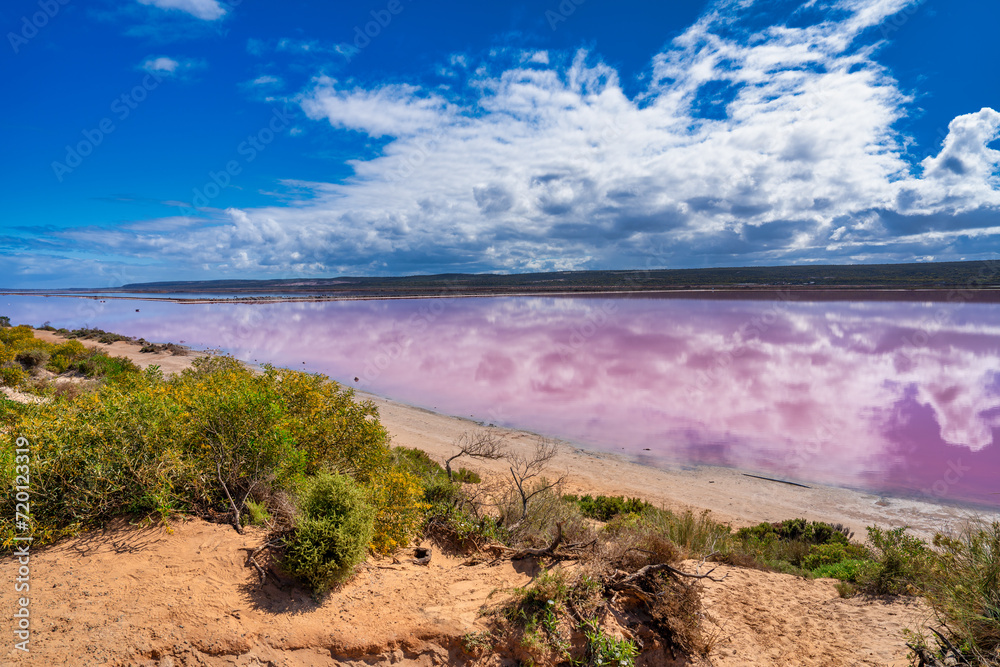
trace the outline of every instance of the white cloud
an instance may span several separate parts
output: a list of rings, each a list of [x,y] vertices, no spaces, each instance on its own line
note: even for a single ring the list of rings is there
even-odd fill
[[[254,86],[278,86],[283,85],[283,81],[280,77],[269,75],[263,75],[254,79],[250,84]]]
[[[311,119],[325,118],[335,127],[362,131],[374,137],[391,136],[412,136],[422,132],[432,131],[447,120],[448,106],[443,99],[433,94],[418,95],[419,89],[409,85],[388,85],[372,91],[361,89],[345,90],[337,88],[337,81],[328,77],[320,77],[311,93],[302,100],[302,108]]]
[[[917,174],[903,151],[908,139],[894,129],[910,101],[859,36],[910,5],[906,0],[841,0],[839,19],[795,27],[777,25],[751,34],[739,30],[737,4],[705,15],[654,58],[647,89],[632,99],[624,93],[616,71],[583,51],[568,64],[550,52],[543,58],[512,51],[478,64],[456,55],[449,61],[457,80],[449,90],[398,83],[364,87],[319,76],[299,100],[308,118],[386,140],[378,157],[350,162],[355,175],[339,184],[313,185],[311,198],[223,217],[213,227],[171,238],[178,260],[278,273],[400,272],[428,270],[513,270],[896,259],[982,255],[984,237],[1000,232],[999,152],[988,147],[1000,129],[1000,114],[989,108],[955,118],[939,155],[926,159]],[[113,240],[139,254],[159,245],[149,236]]]
[[[216,0],[138,0],[142,4],[155,6],[162,9],[182,11],[203,20],[213,21],[222,18],[227,14],[228,8]]]
[[[228,8],[216,0],[138,0],[142,5],[152,5],[162,9],[183,11],[203,20],[213,21],[221,18],[227,14]]]
[[[161,76],[174,77],[182,77],[190,73],[195,70],[205,67],[204,61],[193,59],[176,59],[164,56],[147,58],[139,67],[139,69]]]
[[[156,57],[158,58],[147,59],[142,66],[146,71],[167,74],[172,74],[176,72],[179,66],[179,62],[168,57]]]

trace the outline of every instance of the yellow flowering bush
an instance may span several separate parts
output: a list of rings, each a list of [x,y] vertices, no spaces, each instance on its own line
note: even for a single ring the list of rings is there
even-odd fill
[[[229,495],[241,506],[244,498],[266,503],[278,492],[294,493],[308,479],[331,470],[348,475],[370,496],[376,527],[369,548],[381,554],[405,545],[420,525],[425,507],[420,480],[396,464],[374,403],[355,401],[353,391],[318,375],[269,367],[258,374],[230,357],[205,357],[177,376],[165,380],[156,366],[143,371],[118,359],[94,360],[113,372],[103,373],[105,381],[74,398],[58,397],[36,404],[0,408],[0,435],[6,442],[0,453],[0,481],[9,491],[21,483],[13,456],[15,438],[25,437],[31,446],[31,520],[37,545],[121,515],[158,513],[165,518],[175,512],[227,511]],[[32,347],[29,327],[0,328],[0,361]],[[0,546],[9,547],[16,533],[13,492],[0,497]],[[78,359],[83,347],[77,341],[45,348],[51,359]]]
[[[411,473],[398,468],[392,468],[385,471],[372,481],[372,503],[375,508],[375,531],[371,546],[372,551],[379,554],[387,554],[398,548],[406,547],[423,521],[424,512],[431,506],[423,501],[424,487],[418,478]]]

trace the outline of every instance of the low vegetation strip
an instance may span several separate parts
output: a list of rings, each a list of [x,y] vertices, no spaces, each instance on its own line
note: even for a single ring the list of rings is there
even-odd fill
[[[33,443],[31,524],[35,543],[41,545],[124,516],[167,521],[174,515],[195,514],[241,528],[250,522],[267,526],[270,537],[246,559],[263,580],[291,574],[319,596],[347,579],[368,554],[390,554],[419,538],[475,559],[538,559],[545,573],[488,611],[489,631],[466,637],[467,652],[506,651],[518,660],[549,663],[633,665],[639,653],[681,651],[688,655],[710,654],[714,640],[702,625],[701,584],[717,562],[802,576],[836,578],[841,596],[924,596],[938,613],[938,635],[909,637],[915,659],[925,665],[1000,665],[1000,523],[970,524],[964,532],[925,543],[904,530],[869,527],[863,543],[841,525],[795,519],[734,530],[707,513],[670,512],[633,497],[562,495],[561,480],[545,477],[554,449],[542,440],[533,448],[513,447],[502,430],[489,429],[463,434],[443,466],[418,449],[392,448],[373,403],[356,401],[352,391],[316,374],[267,367],[257,374],[230,357],[199,357],[187,370],[167,380],[155,365],[143,371],[127,360],[98,353],[73,340],[55,345],[36,340],[30,327],[0,327],[0,364],[5,384],[45,399],[34,404],[0,400],[0,432],[8,441],[23,436]],[[8,551],[13,544],[13,492],[0,499],[0,545]],[[489,477],[452,463],[502,458],[510,474]],[[0,478],[9,490],[18,484],[12,446],[0,451]],[[75,392],[52,390],[57,380],[70,376],[80,381]]]

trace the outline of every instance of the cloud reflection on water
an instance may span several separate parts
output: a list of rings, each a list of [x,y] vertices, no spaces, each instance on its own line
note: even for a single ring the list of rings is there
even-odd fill
[[[244,359],[324,372],[345,383],[414,404],[483,421],[526,428],[663,463],[701,462],[748,468],[805,480],[998,504],[1000,457],[996,443],[1000,419],[1000,308],[991,305],[891,303],[822,303],[573,298],[477,298],[249,305],[185,305],[143,302],[135,314],[135,302],[108,302],[87,323],[153,340],[185,340],[194,345],[221,347]],[[66,300],[16,299],[14,320],[68,326],[83,322],[56,320],[54,305],[68,305]]]

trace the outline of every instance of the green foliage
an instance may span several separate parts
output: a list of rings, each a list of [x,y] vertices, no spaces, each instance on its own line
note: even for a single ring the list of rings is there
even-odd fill
[[[906,533],[906,528],[884,529],[872,525],[867,528],[869,547],[873,557],[869,560],[855,578],[861,592],[871,595],[912,595],[917,594],[926,577],[931,556],[924,541]]]
[[[755,539],[763,541],[774,539],[785,541],[799,541],[812,545],[819,545],[833,543],[837,543],[845,545],[849,543],[849,531],[841,525],[833,525],[823,522],[809,522],[804,519],[790,519],[779,523],[762,523],[752,527],[741,528],[736,535],[738,539]]]
[[[74,370],[90,378],[105,378],[109,380],[115,380],[126,374],[137,374],[141,371],[138,366],[127,358],[110,356],[100,351],[94,350],[68,365],[70,370]]]
[[[249,520],[252,525],[263,526],[268,524],[272,521],[272,517],[267,508],[266,504],[262,502],[257,502],[249,498],[246,502],[246,508],[249,515]]]
[[[27,373],[18,365],[0,366],[0,386],[16,387],[22,383],[27,377]]]
[[[586,576],[578,576],[571,580],[564,570],[546,570],[541,573],[526,587],[514,589],[511,599],[494,612],[503,620],[503,633],[507,635],[509,641],[516,642],[538,658],[556,657],[560,662],[571,660],[573,632],[576,625],[569,610],[573,609],[576,616],[590,619],[589,628],[597,629],[596,612],[602,601],[602,586],[598,581]]]
[[[791,519],[778,523],[764,523],[739,529],[724,550],[726,561],[735,564],[751,564],[776,571],[808,577],[811,571],[822,566],[837,563],[849,558],[865,558],[865,551],[849,541],[850,531],[841,525],[822,522],[810,522],[803,519]]]
[[[31,327],[23,326],[0,328],[0,383],[13,387],[20,386],[29,375],[25,371],[44,367],[56,373],[62,373],[68,370],[71,362],[85,355],[86,350],[77,340],[61,344],[52,344],[35,338]]]
[[[946,632],[951,635],[951,640],[964,654],[971,665],[1000,665],[1000,522],[973,521],[954,537],[936,536],[933,543],[939,550],[935,552],[933,567],[925,585],[926,594]]]
[[[577,503],[584,516],[604,522],[609,521],[615,517],[624,514],[641,514],[647,511],[654,509],[653,505],[638,498],[627,498],[623,496],[609,496],[599,495],[595,497],[588,494],[581,497],[569,494],[563,496],[564,500]]]
[[[589,627],[584,631],[587,643],[586,648],[587,665],[595,667],[609,666],[614,667],[633,667],[639,654],[638,649],[634,641],[627,638],[617,639],[606,634],[598,627]]]
[[[0,328],[7,328],[11,327],[11,322],[9,316],[0,316]]]
[[[299,495],[299,517],[292,535],[287,539],[283,565],[287,571],[303,580],[318,594],[326,592],[330,587],[347,579],[364,559],[367,548],[375,533],[375,509],[370,503],[366,491],[351,478],[340,474],[321,473],[304,483]]]
[[[121,341],[125,341],[129,342],[135,340],[131,337],[105,331],[95,328],[82,328],[66,332],[65,335],[70,338],[90,340],[95,340],[100,343],[109,344]]]
[[[398,548],[407,546],[411,537],[415,534],[423,522],[425,510],[429,508],[429,504],[421,501],[425,492],[418,479],[406,471],[398,468],[391,468],[381,472],[371,480],[371,499],[376,509],[375,532],[371,545],[372,550],[378,554],[387,554]]]
[[[858,577],[863,570],[869,566],[870,561],[864,560],[846,558],[837,562],[821,565],[811,569],[812,576],[819,578],[833,578],[848,582],[856,582]]]
[[[219,475],[238,502],[247,495],[270,511],[269,499],[312,472],[332,467],[349,473],[365,485],[378,518],[373,547],[383,551],[405,543],[419,525],[422,510],[419,487],[406,472],[394,468],[384,432],[372,403],[355,404],[352,393],[323,378],[298,372],[269,369],[258,375],[230,358],[200,358],[184,373],[166,380],[155,366],[141,372],[129,363],[88,352],[86,360],[106,373],[105,380],[91,391],[72,398],[72,393],[48,402],[2,410],[4,433],[24,435],[32,444],[32,516],[35,544],[43,544],[85,527],[98,526],[116,515],[158,513],[163,517],[177,511],[229,510]],[[13,534],[14,494],[0,496],[0,545],[9,548]],[[5,351],[12,341],[27,347],[31,329],[18,327],[0,330]],[[0,483],[12,489],[16,477],[13,459],[0,457]],[[77,341],[58,347],[52,359],[72,357],[84,349]],[[333,433],[320,431],[316,424],[330,424]]]

